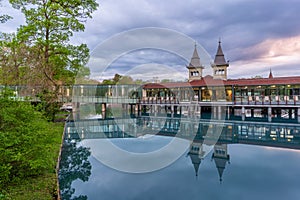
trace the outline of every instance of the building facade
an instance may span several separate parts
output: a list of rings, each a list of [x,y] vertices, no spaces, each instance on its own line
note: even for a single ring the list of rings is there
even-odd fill
[[[192,109],[201,114],[201,110],[218,115],[218,113],[225,113],[228,115],[236,114],[238,116],[242,116],[242,119],[260,117],[270,120],[275,117],[279,119],[299,119],[300,111],[300,76],[280,77],[274,77],[271,70],[267,78],[252,78],[228,79],[228,72],[229,62],[225,59],[220,40],[219,42],[214,61],[211,65],[213,74],[204,76],[202,72],[204,68],[198,54],[196,45],[189,64],[187,67],[189,73],[188,82],[158,83],[150,83],[144,85],[141,100],[141,104],[167,104],[165,105],[173,104],[182,105],[187,104],[192,105],[198,105]]]
[[[72,100],[74,104],[73,109],[77,109],[80,103],[91,103],[102,104],[102,110],[105,111],[107,105],[114,104],[122,104],[122,109],[129,110],[132,114],[133,112],[142,113],[147,112],[158,113],[163,112],[172,116],[181,115],[192,115],[202,118],[227,119],[254,120],[271,122],[276,121],[296,122],[300,124],[300,76],[280,77],[273,76],[271,69],[268,78],[242,78],[232,79],[228,78],[228,71],[229,63],[226,59],[222,47],[221,42],[219,41],[213,63],[211,64],[212,70],[212,75],[203,76],[203,71],[204,67],[198,54],[196,44],[190,61],[186,67],[188,71],[188,81],[184,82],[152,83],[141,85],[73,85]]]

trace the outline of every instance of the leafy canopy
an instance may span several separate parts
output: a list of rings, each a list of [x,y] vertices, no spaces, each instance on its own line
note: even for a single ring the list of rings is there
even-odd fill
[[[89,51],[86,45],[84,44],[77,46],[70,44],[70,39],[74,32],[84,31],[85,26],[84,25],[87,19],[92,17],[92,13],[97,9],[98,5],[95,0],[14,0],[10,0],[10,2],[14,8],[19,9],[25,16],[26,24],[21,26],[18,30],[18,38],[22,41],[26,41],[27,45],[31,47],[35,46],[36,62],[34,67],[38,69],[41,74],[37,77],[44,77],[44,79],[39,81],[40,84],[45,85],[56,86],[60,84],[72,84],[76,75],[80,70],[85,72],[87,76],[89,72],[88,70],[82,70],[88,61],[89,57]]]

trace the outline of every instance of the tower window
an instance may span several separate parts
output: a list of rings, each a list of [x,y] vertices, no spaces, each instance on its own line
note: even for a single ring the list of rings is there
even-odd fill
[[[190,74],[192,76],[199,76],[199,72],[197,71],[191,71]]]
[[[225,74],[225,70],[223,69],[217,69],[219,70],[215,70],[215,75],[224,75]]]

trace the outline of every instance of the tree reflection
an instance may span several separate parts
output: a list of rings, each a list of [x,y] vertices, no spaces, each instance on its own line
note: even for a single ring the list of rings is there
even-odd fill
[[[72,142],[68,140],[66,140],[63,146],[61,157],[59,175],[60,190],[62,199],[67,199],[86,200],[88,196],[82,195],[76,196],[72,198],[72,196],[75,192],[75,189],[71,187],[73,181],[78,179],[84,182],[88,181],[89,177],[91,174],[91,165],[88,159],[91,153],[88,148],[82,146],[78,146],[76,142]]]

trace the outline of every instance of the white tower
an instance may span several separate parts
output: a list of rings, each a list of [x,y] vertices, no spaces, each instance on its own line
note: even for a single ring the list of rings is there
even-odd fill
[[[216,55],[215,56],[214,63],[212,64],[213,72],[213,77],[214,79],[218,79],[227,80],[227,68],[229,67],[229,63],[225,61],[225,58],[222,49],[221,45],[221,41],[219,39],[219,43]]]
[[[186,66],[189,72],[189,82],[193,81],[194,80],[201,80],[202,78],[202,72],[204,68],[201,64],[200,62],[200,58],[197,51],[197,47],[195,43],[195,46],[193,54],[190,62],[188,66]]]

